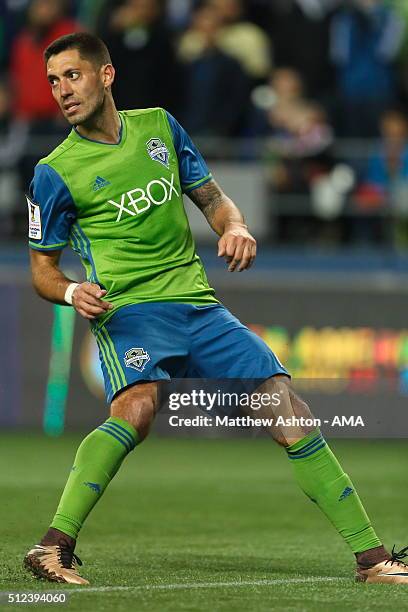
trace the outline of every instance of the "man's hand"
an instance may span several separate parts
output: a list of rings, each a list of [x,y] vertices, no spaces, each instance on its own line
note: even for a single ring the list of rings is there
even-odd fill
[[[231,273],[237,268],[239,272],[248,269],[252,265],[256,256],[256,241],[248,231],[241,213],[231,199],[224,194],[215,180],[213,178],[202,186],[195,189],[188,194],[190,198],[203,213],[213,230],[221,237],[218,243],[218,257],[224,257],[229,265],[228,269]]]
[[[232,272],[237,268],[238,272],[251,268],[256,256],[256,241],[248,231],[246,225],[239,223],[235,223],[228,226],[218,242],[218,257],[224,257],[229,266],[228,271]]]
[[[77,312],[82,316],[87,319],[93,320],[102,314],[112,309],[113,307],[112,303],[107,302],[102,299],[106,294],[106,290],[103,290],[96,284],[88,282],[84,282],[76,287],[72,295],[72,304]]]

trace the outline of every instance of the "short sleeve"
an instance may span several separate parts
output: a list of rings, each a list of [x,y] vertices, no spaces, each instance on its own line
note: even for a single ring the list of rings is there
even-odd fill
[[[76,209],[71,195],[66,185],[60,176],[53,168],[46,164],[40,164],[35,167],[34,177],[31,183],[27,199],[29,219],[29,246],[36,250],[61,250],[68,244],[72,224],[76,218]]]
[[[166,111],[167,116],[173,136],[173,143],[178,157],[181,187],[184,193],[188,193],[193,190],[203,185],[213,178],[201,154],[192,141],[190,137],[184,129],[171,114]]]

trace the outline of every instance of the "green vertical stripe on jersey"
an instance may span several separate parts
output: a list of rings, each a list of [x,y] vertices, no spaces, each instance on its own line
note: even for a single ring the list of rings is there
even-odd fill
[[[71,228],[70,236],[72,248],[80,255],[83,264],[86,270],[86,276],[88,281],[93,281],[92,269],[87,257],[82,240],[75,225],[75,223]]]
[[[74,224],[74,230],[77,237],[81,244],[83,253],[82,257],[86,259],[91,267],[92,273],[90,280],[95,283],[99,283],[97,275],[94,261],[89,240],[84,232],[78,222]]]
[[[78,239],[76,235],[74,226],[71,227],[70,237],[71,241],[71,245],[73,249],[74,250],[82,256],[83,254],[81,250],[80,245]]]
[[[117,355],[115,348],[106,328],[103,325],[100,329],[101,334],[105,337],[111,355],[113,359],[113,362],[119,377],[120,381],[120,387],[127,386],[127,381],[123,369]]]
[[[71,227],[71,232],[74,238],[75,238],[76,244],[82,257],[86,257],[86,253],[85,246],[81,237],[79,234],[77,227],[77,224],[73,224],[72,229]]]

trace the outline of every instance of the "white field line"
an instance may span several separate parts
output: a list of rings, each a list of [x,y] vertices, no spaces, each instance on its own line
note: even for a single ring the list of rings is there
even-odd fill
[[[273,579],[246,581],[210,582],[163,584],[127,586],[109,586],[72,588],[66,591],[66,593],[75,593],[104,592],[127,591],[179,590],[186,589],[207,589],[224,587],[226,588],[233,587],[258,586],[269,586],[287,584],[296,584],[322,582],[333,582],[345,580],[344,578],[334,577],[307,577],[303,578]]]

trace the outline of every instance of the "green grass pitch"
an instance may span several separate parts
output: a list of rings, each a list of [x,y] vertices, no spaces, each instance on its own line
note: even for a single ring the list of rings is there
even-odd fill
[[[68,604],[57,609],[167,612],[176,611],[327,611],[408,609],[408,589],[387,585],[364,586],[353,582],[353,556],[325,518],[297,487],[284,452],[267,439],[201,440],[150,438],[130,456],[88,521],[79,540],[77,551],[84,563],[81,573],[91,581],[91,587],[67,587],[35,580],[22,569],[21,561],[25,552],[44,532],[53,513],[80,437],[68,434],[59,439],[50,439],[37,435],[0,435],[0,516],[1,524],[0,591],[70,591]],[[399,548],[408,544],[406,497],[407,444],[403,441],[367,442],[343,441],[332,445],[347,471],[351,474],[379,534],[388,546],[396,542]],[[34,609],[53,609],[43,605]],[[13,609],[3,604],[2,609]]]

